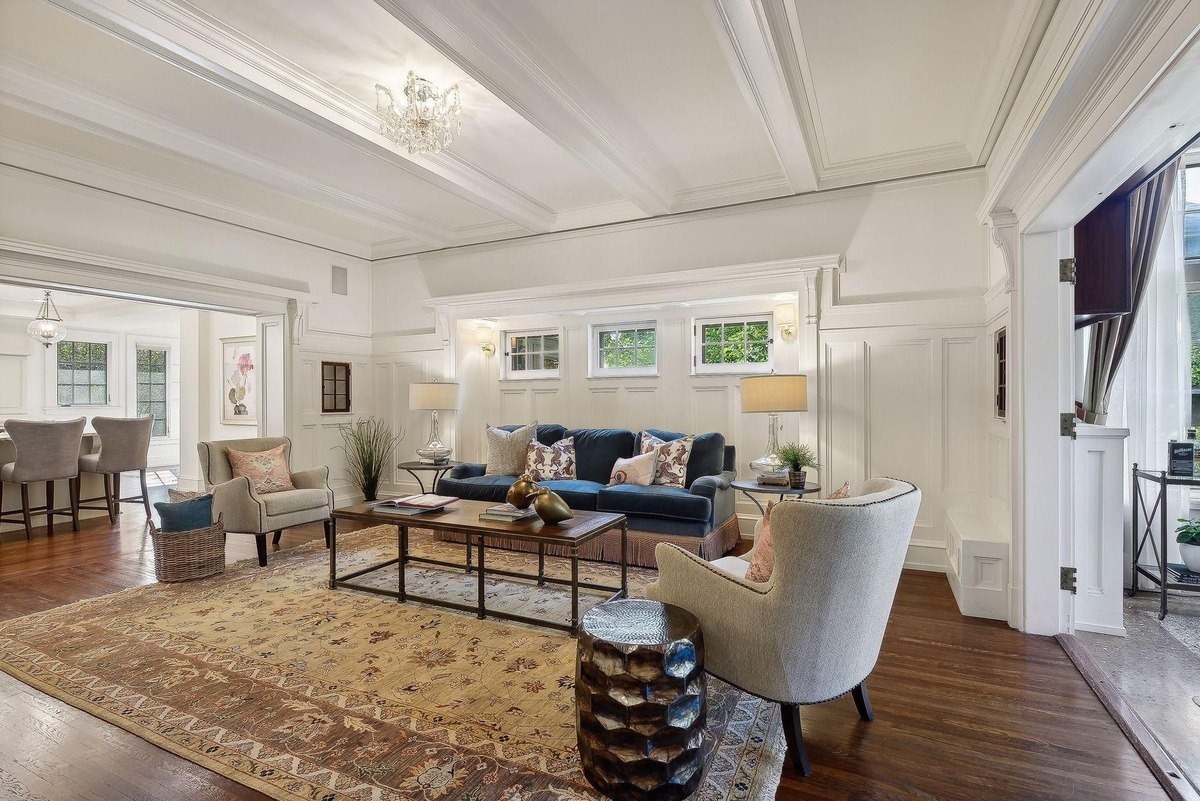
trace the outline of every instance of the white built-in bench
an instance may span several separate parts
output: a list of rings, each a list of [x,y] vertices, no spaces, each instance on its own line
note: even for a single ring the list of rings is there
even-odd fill
[[[984,514],[967,510],[951,510],[946,512],[947,518],[949,567],[947,575],[960,610],[964,615],[1003,620],[1007,618],[1007,594],[1009,541],[1002,531]]]

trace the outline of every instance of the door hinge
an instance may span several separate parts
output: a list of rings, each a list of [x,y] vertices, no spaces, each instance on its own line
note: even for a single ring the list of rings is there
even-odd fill
[[[1060,567],[1060,590],[1067,591],[1074,595],[1077,587],[1076,581],[1077,571],[1076,567]]]
[[[1064,437],[1069,437],[1076,440],[1076,426],[1078,419],[1074,412],[1060,413],[1060,435]]]
[[[1059,281],[1065,283],[1069,283],[1073,285],[1076,283],[1076,262],[1074,258],[1059,259]]]

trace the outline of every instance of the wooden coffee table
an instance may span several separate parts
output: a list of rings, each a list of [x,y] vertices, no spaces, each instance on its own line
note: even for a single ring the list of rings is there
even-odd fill
[[[546,525],[536,518],[532,521],[506,522],[479,519],[479,514],[494,503],[460,500],[446,510],[413,516],[402,516],[379,511],[366,503],[333,510],[329,552],[330,564],[329,585],[330,589],[349,588],[395,598],[402,603],[411,600],[430,605],[476,613],[479,618],[491,617],[528,623],[577,634],[579,623],[579,590],[586,589],[612,593],[605,601],[627,597],[627,520],[623,514],[577,511],[574,518],[555,525]],[[486,608],[485,580],[488,575],[533,580],[540,586],[549,583],[571,587],[571,624]],[[337,572],[337,529],[339,520],[349,520],[376,525],[393,525],[397,527],[399,556],[340,576]],[[406,589],[406,566],[411,563],[430,565],[476,573],[478,580],[477,602],[475,606],[409,593]],[[579,547],[609,531],[620,528],[621,534],[621,584],[617,587],[579,581]],[[464,564],[409,554],[408,533],[409,527],[460,534],[466,537]],[[535,574],[486,567],[486,551],[489,538],[504,538],[537,544],[538,570]],[[571,575],[570,580],[547,576],[545,572],[546,545],[566,546],[570,551]],[[369,586],[352,580],[399,563],[397,590]],[[472,565],[472,548],[476,553]]]

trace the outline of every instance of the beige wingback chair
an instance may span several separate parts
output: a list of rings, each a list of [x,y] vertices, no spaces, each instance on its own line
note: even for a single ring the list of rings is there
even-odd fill
[[[760,584],[744,579],[749,561],[730,556],[712,563],[664,542],[655,548],[660,580],[647,587],[646,596],[685,608],[700,619],[705,641],[707,671],[759,697],[780,703],[789,751],[796,770],[806,776],[812,773],[802,736],[799,706],[825,702],[852,693],[862,720],[874,718],[865,684],[876,663],[921,498],[921,492],[911,483],[876,477],[865,482],[858,496],[840,500],[783,502],[775,506],[770,520],[776,561],[769,581]]]
[[[330,545],[330,516],[334,502],[333,493],[328,484],[329,470],[325,465],[289,474],[296,489],[260,495],[253,490],[249,479],[243,476],[234,479],[226,452],[227,448],[243,452],[267,451],[284,444],[286,458],[290,465],[291,439],[286,437],[263,437],[247,439],[199,442],[198,449],[202,473],[207,487],[213,493],[213,517],[222,519],[226,532],[250,533],[256,537],[259,565],[267,565],[267,556],[265,534],[274,532],[273,543],[278,543],[283,529],[319,521],[324,523],[326,548]]]

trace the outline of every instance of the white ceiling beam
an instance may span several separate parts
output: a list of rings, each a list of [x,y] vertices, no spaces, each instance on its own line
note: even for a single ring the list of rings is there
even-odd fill
[[[417,217],[407,210],[330,185],[197,133],[88,90],[18,60],[0,55],[0,106],[10,107],[167,159],[192,166],[203,166],[278,191],[327,211],[438,247],[459,243],[453,231]]]
[[[378,122],[369,108],[192,7],[166,0],[52,0],[55,5],[182,69],[239,96],[304,123],[370,155],[517,224],[531,232],[546,232],[554,227],[555,211],[451,153],[409,157],[379,133]]]
[[[549,37],[535,37],[528,27],[536,24],[535,19],[518,26],[496,4],[485,0],[376,0],[378,5],[444,55],[485,88],[579,160],[591,166],[647,215],[658,215],[670,212],[673,189],[662,179],[669,167],[647,142],[639,142],[636,130],[602,89],[591,80],[584,69],[568,67],[569,53],[563,52],[550,59],[536,50],[530,40],[549,42]]]
[[[731,70],[750,108],[758,114],[792,191],[796,193],[813,191],[818,188],[817,176],[798,110],[793,103],[777,43],[773,40],[760,3],[754,0],[707,0],[710,20]]]

